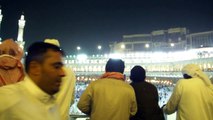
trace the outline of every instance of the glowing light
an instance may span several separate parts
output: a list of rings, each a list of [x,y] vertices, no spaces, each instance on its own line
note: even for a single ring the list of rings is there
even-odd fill
[[[78,56],[77,54],[77,59],[81,61],[83,61],[87,59],[87,55],[85,54],[79,54]]]
[[[121,59],[125,56],[123,54],[115,53],[113,54],[109,54],[109,58],[116,59]]]
[[[102,48],[101,44],[100,46],[99,44],[97,48],[99,49],[97,50],[99,50],[103,49]]]
[[[149,44],[145,44],[145,47],[148,48],[151,46]]]
[[[77,49],[78,51],[82,49],[81,48],[80,46],[77,46]]]
[[[125,49],[125,45],[123,43],[121,46],[122,49]]]

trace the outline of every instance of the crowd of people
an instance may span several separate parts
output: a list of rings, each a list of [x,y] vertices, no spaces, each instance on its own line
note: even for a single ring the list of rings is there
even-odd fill
[[[69,111],[76,113],[80,111],[85,114],[92,120],[165,120],[164,114],[171,114],[177,111],[177,120],[213,120],[213,86],[209,78],[198,65],[192,64],[188,64],[182,68],[183,79],[180,79],[174,87],[156,86],[146,81],[146,71],[141,65],[135,65],[130,72],[130,77],[131,83],[125,82],[126,76],[124,75],[125,61],[118,59],[109,59],[106,64],[104,73],[96,80],[89,83],[85,83],[76,84],[76,76],[72,69],[65,67],[63,61],[64,52],[61,48],[59,42],[55,39],[47,39],[44,41],[36,42],[30,45],[25,56],[24,64],[22,64],[21,59],[23,56],[21,49],[13,40],[5,40],[0,46],[0,120],[70,120]],[[70,106],[74,105],[74,108],[70,110]]]
[[[89,84],[91,82],[85,81],[81,80],[83,81],[76,81],[75,90],[75,101],[73,105],[71,106],[70,110],[70,114],[73,115],[86,115],[83,113],[77,108],[77,104],[81,95]],[[170,96],[171,96],[172,91],[174,87],[174,86],[162,84],[163,83],[158,83],[160,84],[156,84],[155,86],[157,89],[159,97],[159,106],[161,107],[168,101]]]

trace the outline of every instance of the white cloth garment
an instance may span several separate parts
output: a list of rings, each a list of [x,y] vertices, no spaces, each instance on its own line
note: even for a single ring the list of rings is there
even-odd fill
[[[75,74],[72,69],[67,67],[63,67],[66,76],[62,78],[62,83],[60,87],[60,91],[55,95],[57,104],[59,105],[59,110],[62,120],[69,120],[69,110],[71,105],[74,101],[75,86],[76,80]],[[59,47],[60,47],[60,44],[58,40],[56,39],[45,39],[44,42],[47,43],[55,45]]]
[[[18,83],[6,86],[0,88],[0,120],[61,120],[60,117],[57,104],[55,104],[55,98],[42,91],[38,86],[36,86],[34,82],[27,76],[26,76],[24,80]]]
[[[201,79],[201,81],[202,79],[204,83],[208,86],[212,85],[211,84],[211,82],[207,75],[199,68],[200,67],[194,64],[189,64],[185,66],[184,66],[182,70],[182,74],[186,74],[194,78],[197,77]]]
[[[60,87],[60,91],[55,95],[56,99],[56,103],[57,103],[59,107],[59,111],[62,118],[62,120],[69,120],[69,113],[70,107],[72,102],[74,102],[75,86],[76,79],[75,76],[74,72],[69,68],[65,67],[64,68],[64,69],[66,76],[62,78],[62,83]]]
[[[177,111],[177,116],[176,120],[213,120],[213,91],[212,86],[209,79],[208,79],[207,75],[205,75],[197,65],[193,64],[188,64],[190,65],[186,65],[182,70],[182,73],[190,76],[193,78],[186,79],[182,79],[178,81],[169,100],[164,108],[164,112],[167,114],[171,114]]]

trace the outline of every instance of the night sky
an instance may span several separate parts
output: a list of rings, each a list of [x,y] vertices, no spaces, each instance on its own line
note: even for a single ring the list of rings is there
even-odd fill
[[[26,23],[24,33],[24,38],[27,48],[33,41],[42,41],[46,38],[54,38],[59,39],[62,47],[66,52],[68,54],[72,54],[76,53],[76,48],[78,45],[82,47],[82,52],[92,54],[97,52],[97,45],[99,44],[103,46],[103,51],[109,51],[109,43],[116,41],[120,42],[123,35],[134,34],[140,34],[149,33],[154,30],[167,29],[177,27],[186,27],[193,33],[213,30],[213,0],[137,0],[0,0],[3,17],[0,34],[3,39],[10,38],[17,39],[18,23],[18,19],[20,19],[20,15],[24,12]]]

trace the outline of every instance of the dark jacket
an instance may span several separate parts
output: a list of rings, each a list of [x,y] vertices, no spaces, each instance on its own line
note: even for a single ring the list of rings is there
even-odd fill
[[[134,89],[136,96],[138,108],[138,110],[135,116],[131,117],[130,120],[165,120],[163,112],[160,108],[158,104],[158,95],[157,88],[153,85],[147,82],[135,82],[130,84]]]

